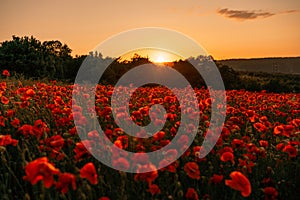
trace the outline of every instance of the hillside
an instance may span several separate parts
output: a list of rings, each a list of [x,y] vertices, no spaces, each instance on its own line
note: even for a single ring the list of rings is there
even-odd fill
[[[289,57],[285,58],[264,58],[242,59],[237,59],[219,60],[220,64],[226,65],[232,68],[237,71],[261,72],[274,73],[296,74],[300,74],[300,57]]]

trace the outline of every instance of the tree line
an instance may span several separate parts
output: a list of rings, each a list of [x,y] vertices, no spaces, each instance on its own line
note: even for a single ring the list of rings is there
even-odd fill
[[[26,78],[39,79],[46,78],[50,80],[58,80],[70,83],[74,82],[77,73],[82,63],[85,62],[93,66],[100,66],[109,65],[99,83],[115,85],[122,75],[131,69],[142,64],[152,63],[148,58],[136,54],[129,60],[123,60],[120,58],[103,57],[101,53],[95,52],[91,52],[87,55],[73,56],[71,54],[72,50],[66,45],[57,40],[46,41],[42,42],[33,37],[24,36],[24,37],[13,36],[11,40],[5,41],[0,44],[0,70],[9,70],[12,75],[21,74]],[[205,87],[205,83],[201,76],[191,64],[191,62],[203,62],[204,64],[213,61],[218,68],[222,77],[226,89],[244,89],[252,91],[257,91],[266,90],[269,92],[300,92],[300,86],[298,86],[300,79],[300,75],[273,74],[254,72],[239,72],[235,71],[229,66],[223,65],[211,57],[200,56],[196,58],[191,58],[190,62],[183,60],[174,61],[171,67],[180,72],[190,82],[193,87]],[[88,73],[94,73],[95,67]]]
[[[76,71],[80,67],[80,63],[83,61],[86,56],[80,56],[72,57],[71,54],[72,50],[66,45],[57,40],[46,41],[42,42],[33,37],[23,36],[25,37],[12,36],[12,40],[2,42],[0,48],[0,65],[1,69],[5,69],[9,70],[13,74],[21,74],[28,78],[44,78],[65,80],[70,79],[76,75]]]

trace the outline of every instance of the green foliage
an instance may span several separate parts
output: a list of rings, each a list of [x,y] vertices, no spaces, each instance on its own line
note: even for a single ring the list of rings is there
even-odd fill
[[[299,83],[300,81],[300,75],[286,74],[273,74],[258,72],[240,72],[238,73],[244,85],[244,89],[251,91],[256,91],[265,90],[268,92],[274,92],[281,93],[288,92],[299,93],[300,91]]]
[[[28,37],[21,37],[13,36],[13,39],[10,41],[5,41],[1,43],[0,52],[0,64],[1,68],[6,69],[14,73],[22,74],[27,77],[40,78],[47,77],[51,79],[57,78],[64,79],[66,72],[66,66],[70,66],[72,62],[71,49],[66,45],[57,40],[41,42],[33,37],[34,36]]]

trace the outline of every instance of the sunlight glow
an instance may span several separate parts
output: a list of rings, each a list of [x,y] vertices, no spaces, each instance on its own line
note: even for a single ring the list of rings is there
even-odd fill
[[[121,56],[122,59],[120,60],[131,60],[131,58],[135,55],[133,54],[137,54],[143,57],[148,58],[149,58],[150,61],[154,63],[160,64],[173,62],[181,59],[182,60],[186,59],[184,58],[171,52],[159,49],[155,49],[148,48],[144,49],[141,49],[132,51],[125,54]]]
[[[166,62],[166,60],[164,56],[160,55],[158,57],[154,58],[153,57],[153,62],[157,63],[161,63]]]

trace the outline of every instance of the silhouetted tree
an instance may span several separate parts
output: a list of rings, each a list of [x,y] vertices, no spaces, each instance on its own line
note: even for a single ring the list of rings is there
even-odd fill
[[[28,37],[27,36],[21,37],[13,36],[11,40],[2,42],[0,48],[0,67],[7,69],[13,72],[24,74],[27,77],[33,77],[40,78],[44,77],[55,78],[64,78],[65,71],[64,68],[72,59],[71,54],[71,49],[66,45],[57,40],[53,41],[46,41],[42,43],[38,40],[33,37],[34,36]]]

